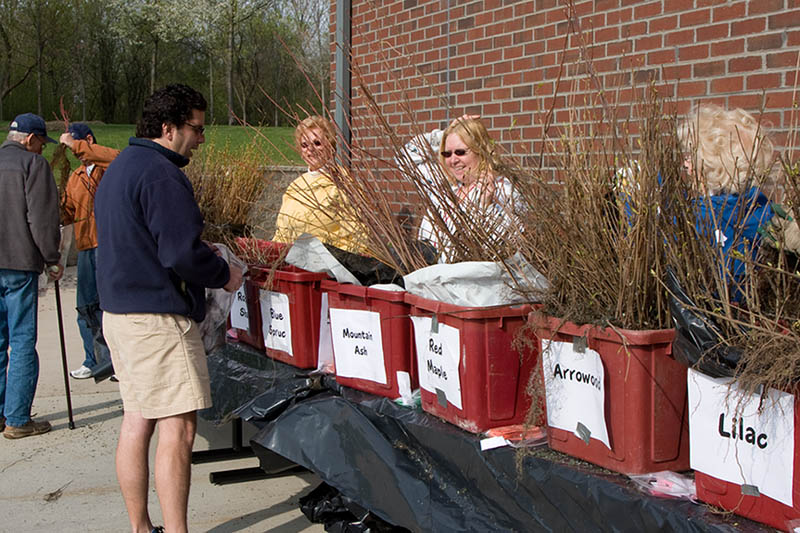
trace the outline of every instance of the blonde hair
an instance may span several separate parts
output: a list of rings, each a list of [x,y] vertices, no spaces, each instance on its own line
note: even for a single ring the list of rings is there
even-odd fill
[[[769,169],[773,159],[774,146],[752,114],[739,108],[730,111],[713,104],[705,104],[696,108],[678,128],[678,137],[683,149],[695,164],[698,174],[705,184],[710,195],[742,192],[756,184],[756,179],[763,176]]]
[[[294,136],[298,151],[304,132],[314,129],[319,129],[324,137],[335,153],[336,147],[336,131],[334,126],[331,121],[323,117],[317,115],[313,115],[302,120],[297,126],[295,130]]]
[[[478,174],[482,175],[488,172],[495,173],[500,172],[502,164],[496,153],[494,142],[482,122],[476,119],[466,118],[461,118],[450,124],[443,133],[440,145],[439,163],[445,171],[448,178],[451,182],[456,182],[451,173],[441,152],[444,148],[448,135],[455,134],[466,144],[469,149],[479,157]]]

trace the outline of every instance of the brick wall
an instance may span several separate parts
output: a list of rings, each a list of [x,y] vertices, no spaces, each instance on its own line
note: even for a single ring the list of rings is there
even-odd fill
[[[757,113],[762,107],[778,146],[786,145],[796,97],[793,93],[800,49],[800,0],[653,0],[576,0],[571,12],[562,0],[352,0],[353,114],[353,145],[381,153],[386,145],[375,127],[375,114],[367,104],[367,91],[378,104],[382,114],[402,138],[418,126],[424,130],[443,126],[462,113],[478,113],[505,149],[525,163],[531,163],[530,154],[536,154],[546,111],[553,106],[555,124],[566,122],[570,110],[583,105],[603,91],[611,100],[630,101],[632,90],[654,80],[662,93],[673,98],[679,113],[685,113],[694,103],[711,101],[729,107],[741,107]],[[597,78],[588,79],[588,57]]]

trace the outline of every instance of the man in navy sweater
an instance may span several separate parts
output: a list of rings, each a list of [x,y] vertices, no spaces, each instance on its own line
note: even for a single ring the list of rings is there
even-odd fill
[[[234,291],[241,285],[242,271],[221,259],[200,237],[204,224],[189,181],[180,168],[187,165],[194,149],[204,141],[204,113],[207,103],[201,94],[186,85],[170,85],[148,96],[133,139],[111,164],[96,192],[95,209],[98,239],[97,260],[97,284],[105,334],[119,381],[124,410],[116,458],[117,475],[134,533],[154,531],[147,508],[149,443],[157,424],[160,429],[155,461],[155,483],[167,532],[187,532],[187,512],[190,478],[191,452],[196,430],[196,410],[211,406],[206,356],[197,323],[205,316],[204,287]]]

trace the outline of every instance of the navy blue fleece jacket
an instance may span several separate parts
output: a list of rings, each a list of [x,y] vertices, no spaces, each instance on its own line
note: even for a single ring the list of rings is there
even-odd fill
[[[128,146],[109,166],[96,192],[95,207],[98,240],[97,259],[97,284],[101,309],[114,313],[173,313],[188,316],[199,322],[205,317],[205,287],[220,288],[228,282],[230,275],[226,262],[217,256],[200,238],[203,227],[203,219],[196,202],[191,184],[180,168],[188,164],[188,159],[149,140],[131,137]]]

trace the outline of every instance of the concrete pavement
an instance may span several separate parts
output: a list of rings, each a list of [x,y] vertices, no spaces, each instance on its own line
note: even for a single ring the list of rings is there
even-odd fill
[[[33,407],[34,417],[52,422],[53,430],[48,434],[16,440],[0,439],[0,531],[51,532],[129,532],[128,519],[116,480],[114,461],[115,448],[122,415],[122,407],[117,385],[107,380],[96,385],[93,380],[70,380],[76,429],[68,430],[68,424],[54,293],[51,287],[39,301],[39,331],[40,379]],[[209,484],[209,472],[258,465],[256,458],[228,462],[194,465],[189,507],[189,530],[219,533],[272,531],[278,533],[321,532],[324,528],[309,522],[299,510],[297,500],[320,482],[316,476],[309,474],[220,486]],[[78,367],[83,359],[81,342],[75,318],[75,267],[70,267],[61,283],[61,293],[69,370]],[[195,446],[196,451],[230,445],[230,426],[214,428],[202,420]],[[150,511],[155,525],[163,524],[151,472]]]

